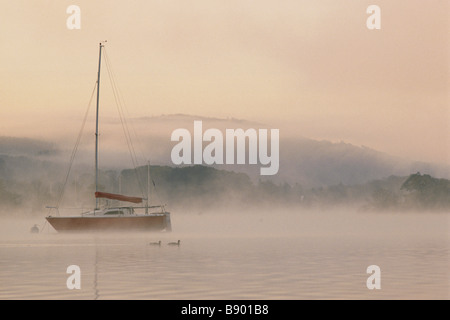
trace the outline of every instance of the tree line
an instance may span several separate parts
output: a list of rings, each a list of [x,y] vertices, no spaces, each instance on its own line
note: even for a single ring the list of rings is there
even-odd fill
[[[405,177],[393,176],[357,185],[348,185],[340,184],[313,188],[305,187],[300,184],[277,183],[267,180],[252,181],[246,174],[212,168],[207,166],[196,165],[184,167],[154,166],[144,166],[134,169],[100,171],[100,191],[136,196],[149,197],[151,204],[165,204],[177,211],[194,212],[234,209],[249,210],[258,208],[276,211],[277,207],[332,209],[338,206],[353,207],[367,211],[450,211],[450,180],[435,178],[427,174],[416,173]],[[41,178],[13,180],[0,177],[0,213],[17,212],[32,214],[43,213],[47,205],[55,205],[62,194],[62,181],[57,181],[44,174]],[[65,187],[61,206],[80,207],[88,208],[93,206],[95,188],[93,174],[77,174],[75,179],[71,179]]]

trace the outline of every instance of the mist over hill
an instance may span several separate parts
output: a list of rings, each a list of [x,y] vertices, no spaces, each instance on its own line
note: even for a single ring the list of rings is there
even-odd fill
[[[57,145],[53,142],[30,138],[20,137],[0,136],[0,154],[4,155],[23,156],[39,157],[52,156],[57,155],[59,152]]]
[[[303,207],[332,207],[336,205],[350,205],[368,209],[411,208],[419,204],[425,207],[432,207],[433,192],[439,194],[436,204],[447,209],[444,199],[450,197],[447,180],[450,176],[450,165],[417,162],[411,159],[400,159],[364,146],[357,146],[343,142],[320,141],[284,133],[280,127],[280,161],[278,174],[271,176],[260,176],[260,164],[222,165],[174,165],[171,160],[171,151],[176,143],[170,140],[171,133],[178,128],[184,128],[192,132],[194,121],[202,121],[204,129],[215,128],[223,132],[227,129],[271,128],[264,124],[235,119],[221,119],[184,115],[169,115],[154,117],[133,119],[133,132],[139,133],[138,142],[134,147],[139,150],[140,162],[134,171],[127,147],[118,137],[120,123],[110,120],[103,125],[100,143],[100,189],[109,192],[124,192],[130,195],[146,195],[143,186],[147,181],[146,163],[151,162],[151,195],[153,201],[170,204],[175,207],[192,210],[213,206],[225,208],[229,206],[246,207],[280,205],[299,205]],[[91,206],[94,192],[94,158],[92,132],[86,132],[78,150],[69,176],[67,172],[72,145],[28,138],[0,137],[0,175],[1,211],[24,208],[27,212],[42,212],[46,205],[54,205],[61,196],[66,177],[64,200],[68,206]],[[410,175],[423,172],[427,178],[420,180],[431,186],[426,191],[400,189]],[[137,171],[141,182],[131,181]],[[415,198],[405,195],[412,192]],[[432,179],[440,179],[445,182],[437,182]]]
[[[450,165],[444,164],[417,162],[413,159],[403,159],[363,146],[358,146],[343,142],[319,141],[293,134],[280,127],[279,170],[277,174],[272,176],[260,176],[261,164],[229,164],[211,165],[218,169],[245,173],[255,182],[261,179],[279,183],[300,184],[306,187],[323,187],[336,184],[359,184],[393,175],[404,176],[417,172],[424,172],[436,177],[450,178]],[[269,125],[255,122],[230,118],[224,119],[179,114],[129,119],[135,136],[133,147],[142,166],[149,161],[153,165],[159,165],[176,167],[171,160],[171,149],[178,143],[171,140],[171,133],[180,127],[189,130],[193,136],[193,121],[202,121],[203,132],[209,128],[214,128],[223,132],[227,129],[272,129]],[[21,156],[36,160],[59,163],[63,167],[67,165],[76,135],[76,131],[71,138],[65,138],[66,144],[24,138],[0,137],[0,156],[16,157]],[[101,168],[118,170],[133,167],[126,141],[122,136],[120,121],[109,119],[101,125],[99,164]],[[92,166],[94,162],[94,149],[93,128],[86,130],[75,160],[78,165]],[[22,163],[24,171],[33,166]],[[209,143],[203,141],[203,148]]]
[[[378,151],[366,146],[357,146],[342,141],[337,143],[324,140],[314,140],[292,132],[297,130],[280,128],[280,162],[278,174],[271,176],[261,176],[259,171],[260,165],[235,165],[226,164],[220,165],[211,165],[215,168],[245,173],[250,176],[253,181],[264,179],[279,183],[287,182],[291,184],[300,183],[305,186],[314,187],[326,186],[339,183],[350,184],[364,183],[370,180],[396,175],[406,175],[417,172],[426,172],[436,177],[450,178],[450,164],[444,164],[420,162],[413,159],[403,159]],[[197,120],[202,121],[204,131],[210,128],[216,128],[223,132],[227,129],[266,129],[277,128],[267,124],[231,118],[223,119],[179,114],[133,119],[138,128],[143,128],[138,132],[145,132],[145,138],[152,163],[163,165],[173,165],[170,158],[170,151],[176,143],[170,141],[171,133],[178,128],[187,128],[193,137],[193,122]],[[208,144],[204,141],[203,148]]]
[[[116,170],[100,170],[99,175],[99,191],[149,198],[150,205],[165,205],[170,210],[180,213],[198,213],[243,210],[252,211],[273,208],[275,214],[278,208],[292,208],[296,210],[334,210],[339,207],[364,211],[389,211],[450,212],[450,180],[433,177],[427,174],[418,173],[407,176],[392,176],[363,183],[349,185],[341,183],[317,188],[306,187],[300,184],[276,183],[269,180],[253,182],[247,174],[224,170],[220,170],[207,166],[195,165],[182,167],[156,166],[142,166],[134,169]],[[46,206],[59,206],[64,214],[65,208],[81,208],[92,208],[94,204],[95,178],[93,169],[87,172],[78,168],[72,171],[72,178],[64,185],[64,171],[62,167],[54,166],[48,162],[36,160],[32,162],[23,157],[18,159],[3,157],[0,162],[2,176],[0,180],[0,215],[45,215]],[[12,166],[31,165],[34,170],[32,175],[29,170],[20,175],[17,170],[10,175],[5,175]],[[127,205],[117,201],[103,200],[100,205]]]

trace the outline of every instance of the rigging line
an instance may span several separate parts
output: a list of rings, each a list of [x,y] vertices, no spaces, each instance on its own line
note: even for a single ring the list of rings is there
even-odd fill
[[[79,146],[87,119],[92,102],[96,88],[97,81],[96,81],[89,101],[87,109],[84,116],[83,122],[81,127],[75,144],[70,157],[69,165],[65,178],[61,192],[57,202],[56,208],[58,209],[64,195],[65,190],[70,174],[75,157]]]
[[[113,94],[116,104],[118,110],[119,116],[122,126],[127,144],[130,154],[131,160],[133,164],[135,173],[138,181],[139,187],[144,198],[144,190],[142,182],[138,174],[137,169],[138,163],[136,153],[134,148],[129,130],[120,100],[119,92],[114,76],[111,65],[108,58],[107,54],[105,49],[105,60],[110,81],[113,90]]]
[[[46,224],[47,224],[47,220],[45,220],[44,223],[43,227],[40,229],[40,233],[42,233],[45,228]]]
[[[148,175],[150,175],[150,179],[152,182],[154,192],[153,192],[156,196],[157,197],[160,204],[162,207],[162,202],[160,197],[157,191],[155,182],[154,181],[152,177],[151,179],[151,174]],[[148,160],[148,165],[150,166],[149,171],[150,173],[151,169],[150,160],[149,162]]]
[[[121,113],[124,124],[124,128],[125,128],[128,136],[129,142],[130,140],[131,151],[130,151],[134,157],[135,163],[135,168],[137,168],[139,164],[138,155],[137,157],[136,149],[133,143],[132,135],[130,132],[130,127],[129,123],[128,118],[125,113],[126,110],[129,117],[130,114],[127,108],[122,94],[121,93],[120,88],[116,83],[116,77],[113,69],[111,63],[109,63],[109,65],[111,73],[118,99]],[[134,136],[137,140],[139,140],[139,136],[137,135],[136,131],[132,125],[131,126],[133,130]],[[140,151],[143,160],[145,161],[145,157],[143,155],[142,151]]]
[[[110,68],[115,87],[116,88],[120,105],[126,126],[130,139],[130,141],[132,141],[130,131],[129,133],[128,119],[129,117],[131,119],[130,113],[126,103],[125,102],[124,96],[121,91],[119,86],[117,85],[116,84],[116,77],[113,67],[112,69],[112,65],[110,62]],[[142,144],[139,138],[139,136],[136,132],[135,127],[134,127],[131,122],[131,127],[134,134],[134,136],[138,141],[138,145],[142,146]],[[146,158],[143,153],[141,148],[140,150],[140,154],[143,160],[146,162]],[[133,149],[136,159],[137,160],[138,158],[135,151],[134,145],[132,145]],[[108,61],[108,59],[107,52],[105,49],[105,56]],[[124,109],[125,110],[127,115],[128,115],[128,118],[125,115]]]
[[[125,116],[124,116],[119,94],[114,76],[112,72],[112,69],[108,59],[106,57],[105,61],[107,62],[107,67],[108,73],[110,77],[110,81],[113,88],[113,92],[119,114],[119,115],[127,142],[129,150],[132,160],[134,166],[136,167],[138,162],[136,154],[129,131]]]
[[[131,116],[123,95],[121,91],[119,86],[116,83],[116,76],[113,68],[111,63],[109,63],[111,73],[115,88],[117,91],[118,101],[119,101],[127,131],[131,142],[132,142],[131,136],[128,123],[129,123],[128,118],[132,119],[131,118]],[[134,138],[138,141],[138,145],[142,146],[143,144],[141,142],[133,124],[131,120],[131,127],[134,134]],[[133,144],[131,144],[135,158],[137,163],[139,163],[135,148]],[[139,148],[140,154],[144,162],[147,162],[146,158],[143,153],[141,148],[140,150]],[[109,61],[107,54],[108,54],[106,50],[105,51],[105,58]],[[125,114],[124,110],[125,110],[128,117]]]
[[[134,166],[134,171],[140,185],[141,191],[145,198],[141,180],[139,175],[137,169],[139,163],[134,146],[132,142],[131,136],[128,123],[127,118],[124,114],[124,108],[127,113],[129,117],[130,115],[129,109],[128,109],[122,94],[119,86],[117,86],[115,73],[111,63],[110,63],[107,51],[105,48],[104,52],[107,69],[110,76],[110,80],[115,91],[117,91],[117,97],[116,104],[120,107],[119,112],[120,117],[121,115],[122,126],[127,130],[126,137],[129,139],[132,151],[130,152]],[[161,205],[162,205],[162,201],[160,195],[158,194],[156,186],[151,178],[153,186],[149,187],[153,189],[153,192]],[[140,140],[138,135],[133,125],[131,125],[134,135],[134,137],[138,140],[138,144],[141,146],[143,145]],[[145,157],[141,149],[139,149],[141,157],[145,160],[150,164],[150,160]],[[133,159],[133,154],[134,156],[134,162]],[[150,199],[147,200],[150,201]]]

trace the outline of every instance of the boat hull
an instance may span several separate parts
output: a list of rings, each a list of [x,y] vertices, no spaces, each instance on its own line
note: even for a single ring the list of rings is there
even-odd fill
[[[166,213],[164,214],[138,215],[134,216],[115,216],[113,217],[97,216],[62,217],[60,216],[56,217],[47,216],[46,219],[55,230],[59,232],[75,232],[98,231],[171,231],[170,213]]]

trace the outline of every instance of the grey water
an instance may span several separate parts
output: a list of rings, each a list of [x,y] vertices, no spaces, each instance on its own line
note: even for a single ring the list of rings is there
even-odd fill
[[[450,257],[449,214],[358,213],[354,211],[338,210],[331,212],[301,212],[294,210],[241,213],[235,212],[225,213],[207,212],[200,214],[172,214],[173,233],[129,233],[61,234],[55,232],[39,218],[17,219],[0,219],[0,299],[161,299],[165,300],[188,299],[378,299],[450,299]],[[380,267],[380,289],[369,289],[366,282],[371,275],[366,269],[370,264]],[[67,282],[71,274],[66,270],[72,264],[80,267],[80,289],[68,289]],[[37,222],[42,230],[37,234],[30,233],[30,228]],[[180,240],[180,246],[167,246],[168,242]],[[160,240],[161,246],[149,245]]]

